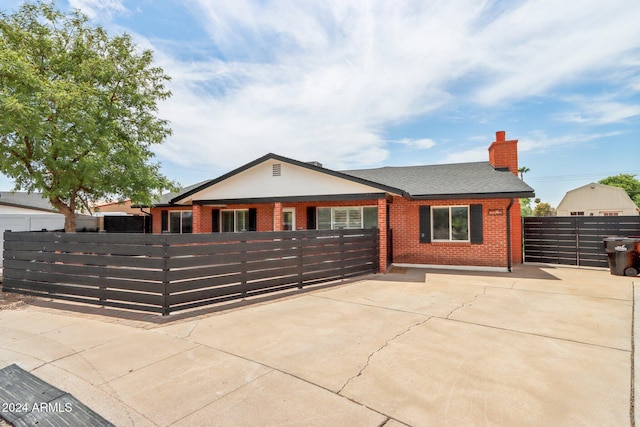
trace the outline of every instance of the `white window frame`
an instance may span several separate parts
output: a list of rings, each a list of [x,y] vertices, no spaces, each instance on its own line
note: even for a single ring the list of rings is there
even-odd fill
[[[364,228],[364,208],[378,208],[378,205],[366,205],[364,206],[320,206],[316,208],[319,212],[320,209],[329,209],[331,213],[331,220],[330,222],[331,230],[338,229],[360,229]],[[347,227],[336,228],[336,221],[335,214],[336,210],[347,210]],[[356,227],[355,226],[351,226],[349,218],[349,210],[359,210],[360,220],[360,226]],[[319,219],[320,216],[318,211],[316,217],[316,229],[321,229]]]
[[[170,233],[172,229],[172,214],[179,213],[180,213],[179,226],[180,231],[179,234],[185,234],[192,233],[193,231],[193,211],[191,210],[169,210],[168,213],[168,229]],[[185,232],[184,230],[183,219],[183,213],[187,213],[191,214],[191,232]]]
[[[289,231],[295,231],[296,229],[296,209],[294,208],[283,208],[282,211],[282,215],[281,220],[282,224],[281,225],[281,229],[284,230],[284,221],[285,213],[292,213],[292,221],[291,230],[286,230]]]
[[[220,233],[231,232],[241,232],[248,231],[249,223],[249,209],[220,209]],[[234,231],[225,231],[224,226],[224,220],[223,212],[233,212],[233,225]],[[238,227],[238,213],[241,212],[246,213],[246,221],[245,226],[248,228],[239,230]]]
[[[471,237],[470,228],[471,219],[470,216],[470,205],[451,205],[447,206],[431,206],[431,240],[434,242],[470,242],[470,235]],[[453,239],[452,214],[452,208],[466,208],[467,212],[467,239]],[[438,209],[448,209],[448,218],[449,228],[448,239],[440,239],[436,238],[435,227],[434,210]]]

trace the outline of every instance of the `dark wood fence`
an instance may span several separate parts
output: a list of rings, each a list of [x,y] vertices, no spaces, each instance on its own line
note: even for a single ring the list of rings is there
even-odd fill
[[[604,249],[603,238],[617,236],[640,236],[640,216],[620,216],[614,217],[591,216],[585,217],[576,216],[572,217],[523,217],[524,253],[524,262],[538,262],[580,266],[607,267],[607,256]]]
[[[136,216],[115,216],[105,215],[103,219],[104,230],[109,233],[151,233],[151,228],[152,220],[151,216],[146,216],[142,215]]]
[[[3,291],[13,292],[93,304],[168,314],[177,311],[291,288],[295,288],[377,271],[378,230],[310,230],[305,231],[164,235],[137,234],[5,232]]]

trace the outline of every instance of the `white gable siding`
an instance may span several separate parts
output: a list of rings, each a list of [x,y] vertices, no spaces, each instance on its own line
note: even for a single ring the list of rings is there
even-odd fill
[[[365,185],[288,163],[270,159],[214,185],[203,190],[180,202],[188,204],[193,200],[239,199],[250,198],[281,197],[370,193],[378,193],[382,191],[378,188]]]

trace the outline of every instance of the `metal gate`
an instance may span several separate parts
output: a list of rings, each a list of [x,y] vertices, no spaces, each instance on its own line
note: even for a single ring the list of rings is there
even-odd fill
[[[615,216],[609,217],[595,216],[583,217],[576,216],[572,217],[523,217],[523,231],[524,261],[581,266],[607,267],[608,265],[603,243],[605,237],[617,236],[640,237],[640,216]]]

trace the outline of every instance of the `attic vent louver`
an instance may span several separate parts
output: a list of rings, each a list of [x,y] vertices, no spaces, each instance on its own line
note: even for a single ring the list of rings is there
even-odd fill
[[[281,176],[281,164],[273,164],[272,169],[272,174],[274,177],[277,176]]]

